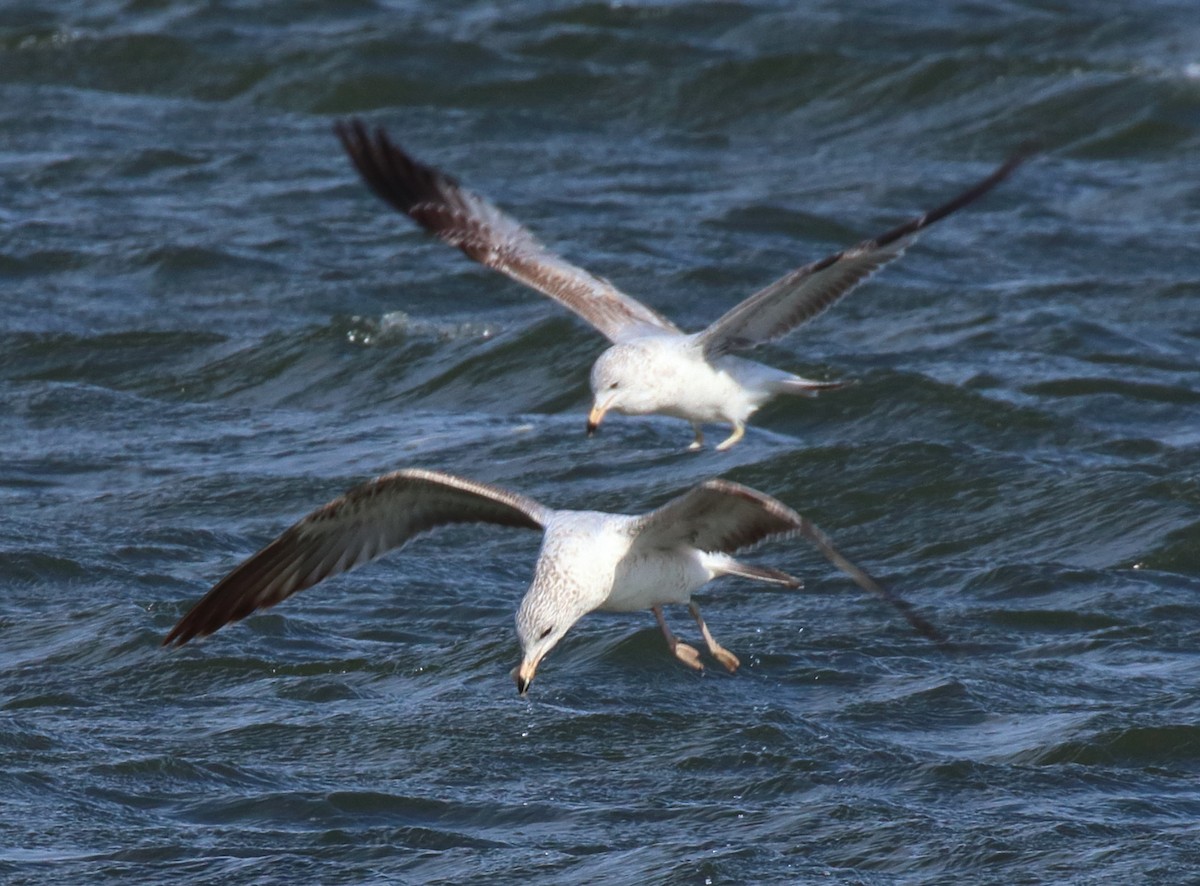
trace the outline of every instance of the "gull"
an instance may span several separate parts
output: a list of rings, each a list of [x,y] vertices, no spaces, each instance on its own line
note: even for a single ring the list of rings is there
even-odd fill
[[[611,282],[575,266],[548,250],[522,225],[442,171],[419,162],[393,142],[381,127],[372,136],[360,120],[336,123],[335,131],[362,178],[379,197],[445,242],[461,249],[467,256],[554,299],[592,325],[613,344],[594,362],[589,379],[594,401],[586,425],[590,437],[609,411],[633,415],[662,414],[690,421],[695,436],[689,450],[703,448],[703,423],[728,423],[733,430],[716,450],[727,450],[744,438],[746,420],[777,394],[816,396],[820,391],[843,387],[847,382],[820,382],[733,355],[779,338],[816,317],[884,265],[900,256],[921,230],[975,201],[1005,179],[1026,157],[1016,154],[984,179],[947,202],[876,237],[794,270],[749,297],[700,332],[686,334],[661,314],[618,290]]]
[[[766,539],[797,534],[806,538],[864,589],[895,605],[912,626],[930,639],[944,643],[942,635],[904,600],[844,557],[821,530],[779,501],[745,486],[722,479],[707,480],[649,513],[639,516],[549,508],[528,497],[490,484],[430,470],[404,469],[368,481],[309,514],[225,576],[179,620],[162,645],[182,645],[331,577],[374,559],[424,533],[450,523],[486,523],[543,531],[543,540],[530,585],[516,612],[516,629],[523,657],[512,673],[519,694],[525,695],[543,658],[581,617],[593,611],[628,612],[650,608],[674,656],[694,670],[704,669],[697,649],[678,640],[666,623],[661,607],[670,604],[686,604],[710,653],[732,673],[740,660],[715,641],[691,595],[716,577],[730,575],[796,589],[801,581],[779,570],[741,562],[731,555]]]

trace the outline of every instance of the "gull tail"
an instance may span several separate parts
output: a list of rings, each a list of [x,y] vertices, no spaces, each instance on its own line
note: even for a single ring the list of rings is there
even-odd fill
[[[776,393],[813,397],[824,391],[840,389],[857,384],[856,380],[850,379],[846,380],[821,382],[794,375],[778,381],[774,387]]]
[[[714,576],[731,575],[765,583],[785,586],[792,588],[800,588],[804,586],[802,580],[781,571],[767,567],[762,567],[743,563],[725,555],[709,555],[709,567],[713,570]]]

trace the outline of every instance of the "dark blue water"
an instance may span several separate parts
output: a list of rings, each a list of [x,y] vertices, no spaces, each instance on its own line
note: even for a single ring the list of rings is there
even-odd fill
[[[172,882],[1040,883],[1187,882],[1200,878],[1200,246],[1200,18],[1190,2],[525,3],[54,1],[0,8],[0,880]],[[960,645],[943,653],[797,541],[764,545],[753,560],[805,576],[806,590],[786,593],[726,579],[701,598],[713,633],[745,663],[738,675],[690,673],[669,655],[649,614],[586,618],[544,665],[527,700],[513,693],[513,610],[529,579],[537,538],[499,529],[455,528],[175,653],[158,648],[173,622],[222,574],[301,515],[361,480],[405,465],[438,468],[515,487],[552,505],[640,512],[715,474],[763,489],[812,517],[853,557],[915,603]],[[733,452],[684,455],[685,423],[616,417],[586,440],[587,371],[603,339],[545,299],[485,271],[392,214],[358,182],[330,130],[345,115],[360,115],[494,199],[564,254],[695,330],[780,273],[937,205],[1033,137],[1045,151],[987,199],[929,231],[902,260],[761,359],[814,377],[858,379],[849,390],[771,405]]]

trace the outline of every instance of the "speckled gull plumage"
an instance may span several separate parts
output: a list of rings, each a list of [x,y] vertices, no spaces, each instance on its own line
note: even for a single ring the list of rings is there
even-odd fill
[[[806,538],[864,589],[892,603],[921,634],[942,643],[941,634],[911,606],[844,557],[815,525],[777,500],[740,484],[719,479],[704,482],[655,510],[641,516],[550,509],[525,496],[492,485],[429,470],[409,469],[387,474],[359,486],[308,515],[227,575],[184,615],[162,642],[179,646],[375,558],[428,531],[447,524],[483,522],[544,532],[531,583],[516,612],[516,626],[523,657],[512,673],[519,692],[525,694],[543,658],[581,617],[593,611],[621,612],[651,609],[674,655],[692,668],[703,669],[698,650],[674,637],[661,611],[668,604],[687,604],[710,653],[732,673],[740,665],[737,657],[714,641],[691,595],[716,577],[731,575],[788,587],[801,587],[801,581],[777,570],[741,562],[731,556],[766,539],[797,534]]]
[[[358,119],[336,124],[336,131],[359,174],[378,196],[448,244],[459,247],[466,255],[548,296],[587,321],[613,343],[594,363],[589,379],[594,399],[587,426],[591,435],[609,411],[635,415],[662,414],[690,421],[695,437],[690,449],[702,448],[704,423],[729,423],[733,431],[716,449],[725,451],[743,438],[747,419],[779,393],[810,396],[846,383],[813,381],[733,354],[782,337],[825,311],[888,262],[900,256],[920,231],[985,195],[1024,161],[1024,154],[1015,155],[982,180],[945,203],[874,238],[794,270],[743,301],[701,332],[687,335],[662,315],[616,289],[610,282],[573,265],[546,249],[523,226],[446,174],[411,157],[378,128],[372,135]]]

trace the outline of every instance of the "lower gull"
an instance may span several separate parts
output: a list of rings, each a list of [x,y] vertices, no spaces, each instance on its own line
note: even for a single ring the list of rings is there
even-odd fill
[[[389,473],[359,486],[309,514],[218,582],[170,631],[163,645],[183,644],[379,556],[421,534],[446,524],[482,522],[543,531],[544,537],[530,586],[519,606],[515,620],[523,657],[512,673],[519,693],[525,695],[543,658],[581,617],[593,611],[624,612],[651,609],[674,656],[693,669],[703,669],[698,650],[678,640],[664,620],[662,606],[686,603],[712,656],[732,673],[741,662],[713,638],[691,594],[724,574],[794,588],[802,582],[782,571],[741,562],[731,555],[769,538],[801,534],[864,589],[893,604],[916,630],[934,641],[944,642],[941,634],[906,602],[841,555],[826,535],[805,518],[768,495],[721,478],[704,482],[647,514],[635,516],[590,511],[556,510],[503,488],[434,471],[411,469]]]

